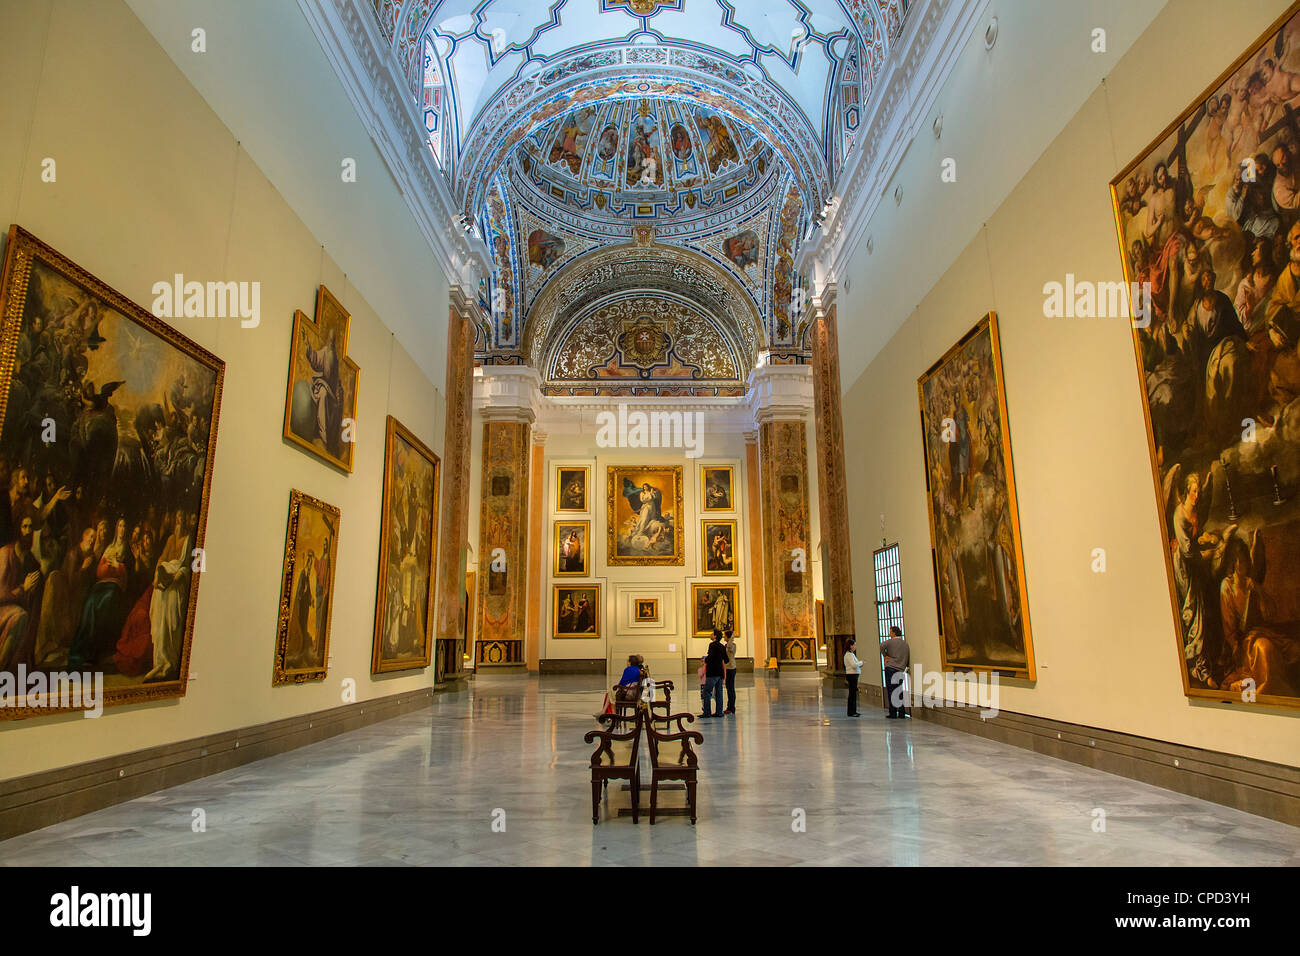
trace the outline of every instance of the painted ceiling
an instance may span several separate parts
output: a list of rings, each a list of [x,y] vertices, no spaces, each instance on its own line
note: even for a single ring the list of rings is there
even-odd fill
[[[554,283],[573,273],[572,266],[640,236],[724,273],[757,321],[757,347],[793,361],[806,352],[800,278],[792,272],[799,243],[833,192],[836,176],[856,142],[861,109],[872,94],[906,15],[907,0],[490,0],[374,0],[378,24],[414,94],[433,151],[463,212],[493,250],[494,274],[480,296],[486,314],[476,347],[483,361],[539,362],[543,354],[525,350],[525,330]],[[670,283],[656,287],[668,300],[687,291]],[[540,350],[553,357],[556,341]]]

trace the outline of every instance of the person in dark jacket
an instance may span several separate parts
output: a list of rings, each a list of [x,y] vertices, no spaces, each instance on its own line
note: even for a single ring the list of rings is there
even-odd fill
[[[702,695],[704,711],[701,718],[723,717],[723,685],[725,680],[727,657],[726,650],[722,640],[722,631],[715,627],[705,658],[705,683]],[[712,709],[717,712],[711,712],[710,705],[711,697],[714,704]]]

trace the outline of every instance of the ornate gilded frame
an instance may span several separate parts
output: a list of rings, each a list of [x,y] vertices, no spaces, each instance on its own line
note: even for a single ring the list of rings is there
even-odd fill
[[[719,514],[728,513],[734,513],[738,510],[736,506],[736,492],[734,466],[730,465],[701,465],[699,470],[700,480],[700,509],[702,514],[715,513]],[[723,472],[727,472],[727,477],[730,500],[730,505],[726,507],[716,508],[709,507],[707,501],[708,473],[713,472]]]
[[[352,408],[343,408],[342,419],[355,422],[359,405],[360,368],[348,353],[351,315],[323,284],[319,286],[314,318],[310,318],[300,310],[295,310],[288,361],[285,406],[282,434],[284,439],[347,473],[352,473],[355,454],[355,442],[345,442],[346,457],[339,458],[305,440],[293,432],[291,426],[294,377],[294,357],[301,342],[305,340],[307,328],[318,332],[321,328],[321,318],[328,310],[337,310],[342,316],[342,336],[341,349],[338,359],[340,367],[350,368],[353,378]]]
[[[5,421],[31,271],[37,259],[67,280],[76,284],[114,310],[214,372],[213,407],[206,453],[206,466],[195,527],[194,548],[203,550],[226,362],[148,312],[16,224],[9,229],[0,286],[0,435]],[[177,680],[152,683],[124,689],[105,689],[103,704],[107,706],[182,697],[186,695],[201,571],[192,574],[187,605]],[[16,719],[77,710],[81,708],[31,707],[0,708],[0,720]]]
[[[390,414],[386,420],[386,430],[383,489],[380,516],[380,536],[374,631],[372,637],[372,653],[371,674],[377,674],[429,667],[432,658],[438,543],[441,469],[439,457],[410,430]],[[399,438],[417,454],[431,464],[433,471],[433,482],[430,518],[429,592],[426,610],[423,659],[398,662],[382,660],[382,642],[388,567],[387,558],[391,523],[388,519],[392,497],[394,452]]]
[[[658,623],[660,619],[660,603],[658,598],[633,598],[633,619],[635,623]],[[642,611],[642,605],[648,606],[650,613],[643,616]]]
[[[290,495],[283,566],[272,684],[279,685],[325,680],[329,659],[329,644],[336,593],[334,585],[338,562],[341,509],[292,488]],[[330,578],[328,588],[330,603],[322,649],[322,662],[319,667],[305,668],[287,668],[286,661],[294,581],[298,569],[296,558],[298,528],[302,506],[307,506],[333,518],[335,523],[330,560]]]
[[[555,465],[555,514],[586,514],[590,513],[591,495],[591,470],[589,466],[577,465]],[[563,487],[562,478],[565,472],[576,472],[580,470],[583,474],[583,507],[579,509],[562,507],[562,501]]]
[[[692,637],[707,638],[712,636],[712,627],[700,629],[697,616],[699,608],[699,603],[697,597],[698,591],[707,590],[713,591],[726,590],[730,592],[732,600],[732,607],[731,614],[733,622],[733,633],[739,633],[740,629],[739,595],[740,585],[736,583],[724,583],[720,584],[706,583],[691,583],[690,621]]]
[[[589,574],[591,567],[591,556],[590,552],[591,540],[591,523],[587,520],[555,520],[553,529],[552,538],[554,555],[552,565],[554,577],[584,577]],[[561,548],[561,529],[577,527],[581,529],[583,537],[583,568],[579,571],[563,571],[560,566]]]
[[[685,504],[683,496],[683,467],[679,465],[661,466],[641,466],[609,465],[607,469],[607,551],[606,562],[608,566],[650,566],[655,565],[684,566],[684,526],[681,512]],[[656,472],[671,480],[674,493],[674,505],[672,512],[674,520],[673,553],[669,555],[653,556],[620,556],[617,552],[617,478],[626,472]]]
[[[600,583],[554,583],[551,606],[551,618],[552,622],[551,637],[558,639],[599,639],[601,635],[602,606],[601,601],[601,587]],[[594,631],[589,633],[583,632],[559,632],[559,621],[560,595],[562,591],[576,591],[574,590],[594,591],[593,609]]]
[[[700,521],[701,530],[700,541],[700,560],[701,572],[702,576],[735,577],[739,575],[739,550],[737,546],[738,533],[738,524],[736,519],[713,519],[705,518]],[[710,541],[709,529],[711,527],[727,527],[730,531],[732,566],[730,570],[718,571],[708,570],[708,560]]]

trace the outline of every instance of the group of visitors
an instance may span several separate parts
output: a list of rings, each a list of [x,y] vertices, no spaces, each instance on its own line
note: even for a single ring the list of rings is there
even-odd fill
[[[736,643],[732,629],[714,628],[709,645],[698,672],[702,705],[701,719],[735,714]],[[723,707],[723,689],[725,683],[727,697],[726,708]]]
[[[885,690],[888,709],[887,719],[902,719],[908,717],[905,707],[905,689],[904,682],[910,659],[910,649],[899,627],[891,626],[889,631],[890,637],[879,645],[884,664]],[[848,684],[847,717],[854,718],[861,716],[858,710],[858,685],[862,664],[856,655],[856,640],[849,637],[843,659]]]

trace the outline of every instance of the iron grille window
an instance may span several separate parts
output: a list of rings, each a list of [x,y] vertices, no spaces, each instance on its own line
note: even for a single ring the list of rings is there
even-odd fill
[[[878,623],[878,635],[880,643],[888,639],[890,628],[896,626],[905,633],[903,626],[903,606],[901,590],[901,572],[898,543],[876,550],[873,554],[873,563],[875,578],[875,600]],[[884,679],[883,658],[881,663],[882,687]]]

